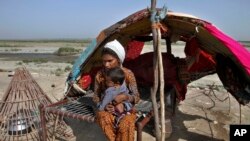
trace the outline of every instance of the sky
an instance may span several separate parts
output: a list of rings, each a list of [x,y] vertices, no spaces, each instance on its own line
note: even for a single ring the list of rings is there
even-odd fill
[[[104,29],[134,13],[145,8],[150,7],[151,0],[0,0],[0,39],[75,39],[94,38]],[[235,39],[238,40],[250,41],[250,0],[157,0],[157,8],[161,8],[165,5],[169,10],[193,15],[207,21],[212,23],[226,34]]]

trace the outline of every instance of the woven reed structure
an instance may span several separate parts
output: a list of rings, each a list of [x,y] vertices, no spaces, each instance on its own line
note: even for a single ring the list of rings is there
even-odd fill
[[[0,103],[0,140],[22,141],[26,140],[33,141],[40,140],[41,123],[39,109],[39,105],[41,104],[45,105],[52,104],[51,100],[47,96],[34,79],[26,68],[17,68],[13,77]],[[65,123],[61,120],[57,126],[57,130],[54,130],[53,123],[58,117],[47,114],[46,117],[46,124],[48,135],[48,140],[54,140],[54,135],[62,134],[67,127]]]

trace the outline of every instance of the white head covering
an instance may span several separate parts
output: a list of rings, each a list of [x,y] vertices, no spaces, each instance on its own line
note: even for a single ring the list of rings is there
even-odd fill
[[[125,51],[123,46],[116,40],[109,42],[105,45],[104,44],[104,48],[108,48],[114,51],[117,55],[120,60],[120,61],[122,64],[125,58]]]

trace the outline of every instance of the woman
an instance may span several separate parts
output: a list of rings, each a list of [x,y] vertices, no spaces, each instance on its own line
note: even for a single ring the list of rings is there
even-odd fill
[[[139,95],[135,78],[133,72],[126,68],[122,67],[122,64],[125,58],[125,52],[123,46],[116,40],[110,42],[105,45],[102,54],[102,58],[103,68],[97,72],[95,79],[95,87],[93,101],[97,104],[102,100],[104,91],[106,90],[105,79],[105,72],[109,69],[116,67],[121,67],[125,74],[125,81],[128,88],[130,92],[130,96],[122,93],[116,96],[114,99],[117,104],[121,103],[124,101],[128,101],[134,104],[135,104],[140,100]],[[134,141],[134,137],[135,125],[136,116],[135,112],[133,112],[129,115],[124,115],[126,116],[121,119],[117,128],[114,127],[115,119],[115,115],[111,114],[114,112],[114,106],[111,104],[109,104],[105,106],[104,110],[100,111],[97,112],[96,117],[96,121],[102,129],[104,133],[110,141]]]

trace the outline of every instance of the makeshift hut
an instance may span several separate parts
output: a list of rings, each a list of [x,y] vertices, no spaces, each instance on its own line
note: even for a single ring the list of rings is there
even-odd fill
[[[185,100],[186,88],[187,84],[200,78],[210,74],[217,73],[225,88],[236,98],[239,103],[244,104],[249,103],[250,99],[249,89],[250,85],[250,53],[244,46],[221,31],[215,26],[209,22],[194,16],[187,14],[168,11],[161,9],[157,9],[158,13],[166,16],[153,28],[159,28],[161,33],[160,42],[166,45],[164,49],[162,45],[162,57],[164,72],[165,85],[175,86],[180,95],[178,98],[181,100]],[[69,85],[74,82],[85,91],[86,89],[84,78],[89,75],[94,80],[95,72],[102,66],[101,57],[101,53],[104,45],[108,42],[117,39],[124,46],[126,54],[123,65],[133,71],[137,80],[138,86],[145,86],[149,87],[153,86],[153,52],[141,52],[148,45],[152,45],[153,38],[151,28],[150,10],[144,9],[134,13],[100,32],[100,33],[84,51],[75,62],[72,70],[68,77],[67,82]],[[178,43],[178,41],[185,43],[185,48],[184,52],[186,57],[182,58],[175,56],[173,43],[174,44]],[[73,85],[73,87],[68,86],[67,96],[80,94],[78,88]],[[93,80],[89,87],[93,86]]]

